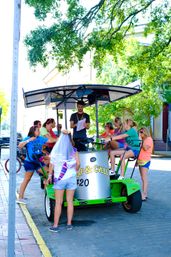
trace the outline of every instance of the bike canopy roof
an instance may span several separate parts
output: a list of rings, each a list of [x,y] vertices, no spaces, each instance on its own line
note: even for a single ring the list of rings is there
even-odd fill
[[[87,106],[94,104],[98,101],[99,104],[103,104],[113,102],[136,94],[141,92],[141,90],[137,88],[133,88],[124,86],[118,86],[99,84],[80,84],[78,85],[70,85],[53,87],[40,89],[27,92],[23,92],[24,100],[26,108],[37,106],[54,104],[57,109],[75,109],[76,102],[79,100],[83,100]]]

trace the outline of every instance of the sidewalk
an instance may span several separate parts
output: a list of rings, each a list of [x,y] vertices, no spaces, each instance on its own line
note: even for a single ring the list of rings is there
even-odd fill
[[[18,204],[16,204],[16,221],[15,242],[15,257],[41,257],[43,256],[28,225],[24,216]],[[0,257],[6,257],[7,255],[7,251],[8,225],[8,180],[6,175],[5,174],[1,162],[0,164]]]
[[[154,151],[154,155],[153,153],[152,157],[165,158],[171,158],[171,151]]]

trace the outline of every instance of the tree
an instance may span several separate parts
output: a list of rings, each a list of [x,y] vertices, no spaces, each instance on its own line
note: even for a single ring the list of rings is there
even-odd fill
[[[100,106],[98,110],[99,112],[99,117],[98,121],[100,125],[100,130],[103,130],[104,125],[106,122],[113,121],[114,117],[119,116],[123,119],[127,118],[131,118],[138,123],[138,127],[145,126],[150,126],[151,116],[156,117],[160,114],[162,106],[162,100],[159,93],[157,88],[144,84],[142,79],[142,93],[104,106]],[[109,58],[103,66],[101,74],[98,77],[98,81],[99,83],[119,85],[125,85],[129,83],[138,79],[139,78],[130,67],[127,62],[127,57],[120,56],[116,64]],[[95,132],[95,112],[92,106],[89,111],[91,118],[93,122],[93,127],[92,125],[90,132]],[[129,56],[130,52],[127,53]]]
[[[5,94],[1,89],[0,91],[0,107],[2,107],[2,120],[6,117],[8,110],[9,106],[9,102],[7,100],[5,96]]]
[[[35,8],[35,14],[38,19],[45,21],[49,14],[53,19],[53,23],[50,27],[45,26],[39,27],[31,32],[25,39],[25,43],[28,49],[28,54],[31,65],[35,66],[39,63],[46,67],[50,59],[54,59],[59,70],[65,71],[69,69],[72,65],[76,63],[81,67],[84,56],[89,50],[93,54],[93,66],[98,69],[99,82],[120,85],[125,85],[140,78],[142,86],[143,93],[130,98],[105,106],[99,107],[99,123],[103,124],[107,121],[111,120],[116,115],[127,116],[131,116],[141,125],[150,125],[150,115],[156,116],[160,113],[162,104],[161,98],[158,93],[159,89],[171,76],[171,45],[170,47],[171,37],[170,31],[171,23],[171,7],[168,0],[159,1],[155,0],[99,0],[95,5],[88,9],[77,0],[68,0],[64,1],[54,0],[26,0],[26,3]],[[143,28],[142,33],[144,37],[151,36],[150,44],[146,45],[140,43],[135,37],[137,26],[143,23]],[[94,119],[94,110],[90,108],[91,117]],[[61,6],[65,2],[65,13]]]
[[[171,81],[169,81],[165,82],[162,86],[162,90],[160,92],[161,96],[162,94],[163,100],[164,101],[167,103],[171,104]]]
[[[146,90],[139,94],[126,99],[103,106],[100,106],[98,110],[99,114],[98,122],[100,126],[100,131],[104,131],[104,124],[109,121],[113,122],[114,117],[120,116],[123,120],[127,118],[131,118],[137,123],[138,127],[139,128],[143,126],[145,126],[149,127],[150,125],[151,117],[156,117],[160,114],[162,106],[162,102],[158,94],[151,90],[152,91],[146,91]],[[90,133],[94,135],[95,129],[95,114],[94,107],[90,107],[89,106],[88,111],[91,117],[92,122],[91,123],[92,125],[90,129]]]
[[[134,52],[130,59],[130,62],[137,62],[142,72],[145,71],[143,67],[148,65],[148,70],[155,70],[151,77],[156,75],[156,66],[153,64],[160,59],[168,59],[170,55],[170,48],[171,36],[170,32],[171,22],[171,8],[167,0],[160,1],[154,0],[99,0],[95,5],[88,9],[85,6],[81,5],[79,0],[25,0],[26,3],[35,8],[35,16],[39,19],[45,22],[47,18],[51,17],[53,21],[52,26],[41,26],[34,30],[26,37],[25,42],[28,49],[28,55],[31,65],[35,66],[39,63],[46,67],[50,59],[54,59],[56,63],[56,67],[60,70],[68,70],[74,63],[78,63],[80,67],[85,54],[90,50],[93,54],[93,62],[95,67],[101,68],[105,60],[106,55],[111,55],[115,60],[119,54],[125,53],[125,41],[128,35],[134,34],[137,25],[144,23],[144,36],[153,35],[151,45],[147,48],[142,47],[138,54]],[[66,8],[61,8],[63,4]]]

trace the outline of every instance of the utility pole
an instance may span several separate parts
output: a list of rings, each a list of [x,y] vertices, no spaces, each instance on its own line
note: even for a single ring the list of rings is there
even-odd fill
[[[13,35],[13,56],[12,79],[11,100],[11,104],[10,133],[10,161],[9,184],[9,192],[8,215],[8,242],[7,255],[8,257],[12,257],[16,256],[15,253],[15,227],[16,205],[16,162],[17,140],[17,115],[18,93],[18,68],[19,50],[20,28],[21,5],[21,0],[14,0],[14,12]]]
[[[1,121],[2,111],[2,107],[0,105],[0,138],[1,136]]]

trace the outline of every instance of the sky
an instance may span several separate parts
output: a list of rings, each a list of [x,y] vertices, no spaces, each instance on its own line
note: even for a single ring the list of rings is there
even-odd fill
[[[22,87],[26,91],[32,90],[45,87],[43,80],[44,76],[49,72],[49,69],[44,69],[41,67],[37,68],[36,72],[31,68],[27,59],[27,52],[23,42],[26,34],[32,29],[34,29],[38,24],[37,20],[34,17],[34,9],[26,6],[22,0],[21,13],[21,21],[19,51],[19,61],[18,94],[18,124],[19,130],[23,130],[23,127],[25,127],[25,123],[31,124],[31,119],[38,119],[37,115],[34,115],[36,111],[26,111],[28,115],[32,117],[29,122],[28,120],[25,121],[25,110],[23,100],[22,91]],[[11,101],[12,70],[13,46],[13,1],[9,0],[1,0],[0,17],[0,65],[1,69],[0,76],[0,91],[4,91],[8,100]],[[10,119],[10,114],[7,119],[8,123]]]
[[[48,73],[48,69],[44,69],[40,66],[35,73],[29,65],[27,58],[27,54],[26,49],[23,42],[26,35],[27,34],[38,25],[38,21],[34,17],[34,9],[24,4],[24,1],[22,1],[21,12],[21,26],[20,30],[21,36],[20,35],[19,54],[19,86],[18,90],[21,91],[21,88],[23,88],[27,91],[31,89],[40,88],[43,86],[42,78]],[[1,67],[0,84],[0,89],[3,90],[9,94],[11,87],[12,65],[12,55],[13,47],[12,43],[13,37],[13,9],[12,2],[14,1],[8,0],[1,0],[0,17],[0,57],[1,55],[0,62]]]

